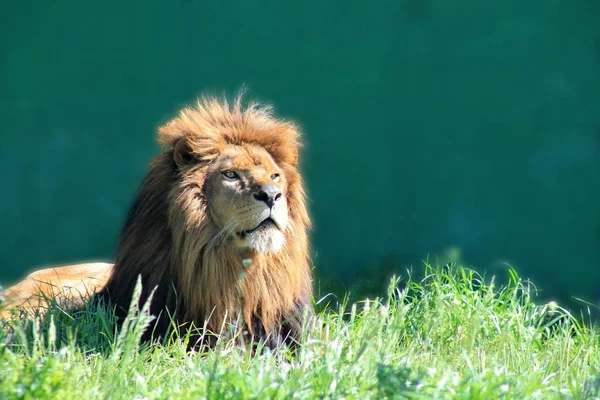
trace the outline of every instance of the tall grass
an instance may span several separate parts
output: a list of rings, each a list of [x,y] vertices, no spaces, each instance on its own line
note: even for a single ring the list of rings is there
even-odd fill
[[[322,309],[315,325],[304,333],[304,343],[294,356],[285,349],[273,351],[262,349],[255,355],[230,340],[221,340],[214,351],[189,354],[183,341],[175,340],[166,345],[137,346],[143,330],[150,321],[146,310],[133,308],[123,330],[117,333],[112,315],[101,308],[88,307],[75,313],[66,313],[55,304],[43,319],[30,318],[21,323],[5,323],[0,335],[0,398],[71,399],[165,399],[344,398],[348,399],[423,398],[487,399],[504,398],[598,398],[600,394],[600,346],[599,331],[588,318],[575,318],[556,304],[534,304],[535,289],[511,271],[509,281],[499,286],[493,279],[485,280],[474,271],[455,266],[436,268],[427,265],[426,277],[418,282],[393,278],[386,296],[349,304],[343,301],[339,304],[322,307],[329,296],[316,305]]]

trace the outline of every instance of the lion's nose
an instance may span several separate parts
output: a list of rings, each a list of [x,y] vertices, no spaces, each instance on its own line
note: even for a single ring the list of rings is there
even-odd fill
[[[256,200],[265,202],[269,208],[272,208],[275,202],[281,198],[282,194],[273,184],[266,185],[253,195]]]

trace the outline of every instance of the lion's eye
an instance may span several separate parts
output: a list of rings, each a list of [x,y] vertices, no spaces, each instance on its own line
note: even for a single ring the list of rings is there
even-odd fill
[[[239,177],[237,173],[233,171],[229,170],[225,171],[222,172],[222,173],[224,177],[230,180],[238,179]]]
[[[271,175],[271,179],[274,181],[278,181],[280,176],[280,174],[276,173]]]

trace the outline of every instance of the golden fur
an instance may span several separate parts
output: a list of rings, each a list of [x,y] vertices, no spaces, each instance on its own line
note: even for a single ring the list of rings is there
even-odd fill
[[[162,152],[154,158],[129,211],[122,231],[111,276],[93,299],[116,306],[116,314],[122,320],[130,304],[137,278],[141,275],[143,287],[140,303],[145,302],[154,288],[150,311],[157,319],[144,336],[144,340],[164,337],[171,328],[170,319],[180,326],[204,327],[217,334],[224,325],[242,323],[253,340],[263,339],[270,348],[282,342],[291,343],[299,338],[303,316],[312,314],[312,282],[308,251],[307,232],[311,224],[306,208],[303,180],[298,170],[300,135],[294,123],[274,118],[270,107],[251,103],[243,108],[240,95],[232,105],[214,98],[203,98],[193,107],[187,107],[158,131]]]
[[[9,318],[11,311],[15,308],[33,315],[37,313],[42,314],[48,308],[50,300],[54,299],[59,305],[69,307],[79,307],[96,292],[104,287],[112,271],[113,264],[107,263],[86,263],[38,270],[32,273],[20,282],[6,289],[0,294],[4,300],[0,314],[0,318]]]

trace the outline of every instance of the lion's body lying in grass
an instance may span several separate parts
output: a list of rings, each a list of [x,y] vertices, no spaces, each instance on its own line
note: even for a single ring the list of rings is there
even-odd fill
[[[0,311],[0,318],[8,318],[11,310],[16,308],[30,314],[43,313],[49,306],[49,301],[54,300],[59,305],[74,307],[80,306],[96,292],[104,288],[112,271],[113,263],[88,263],[41,269],[34,272],[18,283],[2,292],[3,302]]]
[[[95,292],[94,298],[116,306],[116,314],[121,320],[128,309],[137,278],[141,275],[143,287],[140,301],[144,303],[154,288],[150,311],[157,319],[143,339],[161,338],[169,331],[171,319],[178,324],[194,325],[218,333],[224,325],[241,323],[248,335],[265,341],[271,347],[283,342],[289,343],[299,339],[303,314],[312,314],[312,283],[309,263],[307,233],[310,223],[306,208],[303,182],[298,169],[299,132],[294,124],[273,118],[270,108],[252,104],[244,109],[239,97],[233,105],[210,98],[199,101],[195,108],[186,108],[174,119],[159,129],[159,140],[164,149],[152,162],[127,216],[121,235],[114,267],[109,264],[86,264],[38,273],[49,279],[51,285],[63,287],[77,281],[78,292]],[[11,304],[34,295],[40,288],[33,283],[38,278],[27,280],[6,290],[4,295]]]

